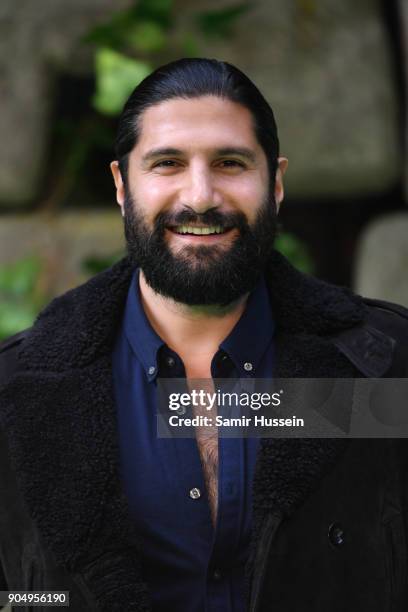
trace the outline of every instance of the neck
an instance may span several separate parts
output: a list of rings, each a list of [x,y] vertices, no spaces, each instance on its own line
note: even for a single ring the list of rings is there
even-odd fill
[[[139,278],[140,293],[143,307],[150,324],[163,341],[182,358],[187,355],[193,357],[212,357],[217,350],[219,345],[231,331],[243,313],[247,302],[248,294],[244,295],[240,299],[225,306],[213,305],[204,305],[190,306],[159,295],[148,284],[141,270]]]

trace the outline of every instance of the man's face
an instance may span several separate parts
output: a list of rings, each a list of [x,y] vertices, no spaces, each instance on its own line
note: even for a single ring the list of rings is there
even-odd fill
[[[173,99],[148,108],[141,117],[139,140],[129,156],[127,188],[123,184],[116,163],[111,164],[117,189],[117,198],[125,217],[125,229],[129,253],[140,266],[148,283],[157,292],[187,304],[228,304],[251,290],[255,286],[272,246],[276,228],[275,196],[279,203],[283,196],[280,171],[274,193],[270,193],[267,159],[255,136],[250,112],[244,106],[213,96],[192,99]]]

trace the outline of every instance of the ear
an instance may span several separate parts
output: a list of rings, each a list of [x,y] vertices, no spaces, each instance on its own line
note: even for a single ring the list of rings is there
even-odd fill
[[[278,161],[278,165],[275,177],[275,191],[274,189],[275,200],[277,208],[277,212],[278,212],[282,201],[284,197],[283,175],[286,171],[288,164],[288,159],[284,157],[279,157],[277,161]]]
[[[121,209],[122,216],[124,216],[125,189],[121,173],[119,167],[119,162],[115,160],[111,162],[110,167],[113,177],[116,189],[116,198],[117,202]]]

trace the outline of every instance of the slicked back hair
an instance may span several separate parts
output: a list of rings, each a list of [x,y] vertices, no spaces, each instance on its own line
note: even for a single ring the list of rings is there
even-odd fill
[[[120,117],[115,145],[115,150],[123,181],[127,186],[128,161],[129,155],[137,143],[140,136],[141,115],[150,107],[174,98],[191,99],[211,95],[226,99],[242,105],[250,111],[253,118],[255,135],[267,158],[270,178],[270,186],[273,190],[279,152],[279,143],[276,123],[272,109],[259,90],[249,78],[237,68],[229,63],[213,59],[196,58],[192,59],[181,59],[162,66],[145,78],[133,91],[126,103]]]

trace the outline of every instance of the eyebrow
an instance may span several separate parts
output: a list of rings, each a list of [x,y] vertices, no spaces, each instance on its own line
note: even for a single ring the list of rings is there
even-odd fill
[[[253,163],[256,161],[256,154],[252,149],[245,147],[225,147],[214,150],[218,156],[227,156],[234,155],[242,157]],[[174,155],[182,156],[185,153],[180,149],[169,147],[150,149],[142,158],[142,163],[147,163],[157,158],[165,156]]]
[[[171,155],[181,155],[183,154],[182,150],[170,147],[164,147],[160,148],[152,149],[145,154],[142,158],[142,162],[145,163],[150,161],[159,157]]]
[[[251,149],[246,147],[227,147],[225,148],[217,149],[217,155],[223,156],[236,155],[245,158],[249,161],[254,163],[256,160],[256,156],[255,152]]]

